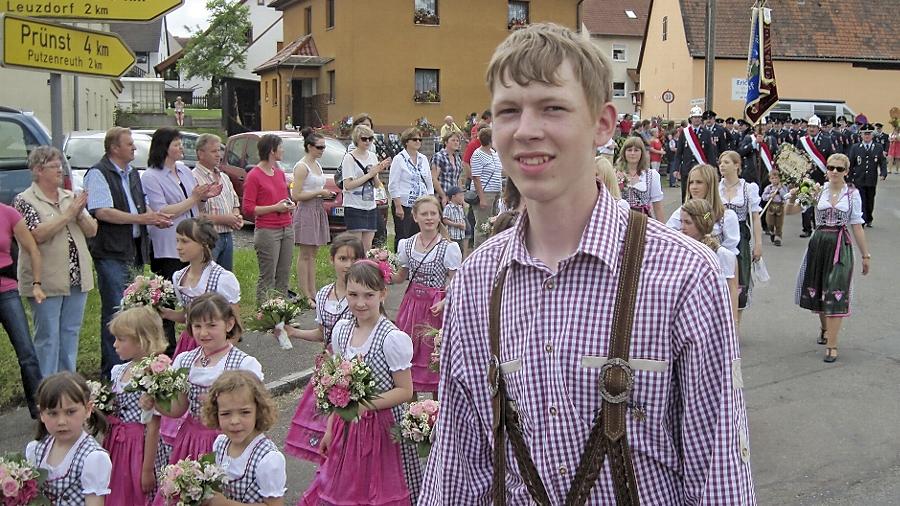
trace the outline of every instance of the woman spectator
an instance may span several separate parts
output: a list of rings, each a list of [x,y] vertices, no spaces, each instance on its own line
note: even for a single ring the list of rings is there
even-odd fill
[[[648,149],[650,156],[650,167],[661,175],[665,175],[661,171],[661,162],[665,151],[663,147],[659,129],[654,127],[650,131],[650,136],[648,145]]]
[[[849,238],[851,230],[862,258],[862,274],[867,275],[870,269],[871,255],[863,229],[862,204],[858,189],[845,184],[850,162],[847,156],[839,153],[829,156],[826,163],[828,179],[815,203],[815,222],[817,227],[809,242],[797,281],[794,303],[817,314],[820,322],[820,332],[818,343],[826,346],[825,362],[830,363],[837,360],[837,342],[843,319],[850,315],[851,283],[854,267],[853,246]],[[796,214],[802,210],[796,203],[796,189],[791,191],[788,203],[785,207],[785,214]]]
[[[462,158],[460,152],[460,148],[462,136],[460,132],[452,132],[442,139],[444,147],[432,157],[431,167],[432,177],[434,184],[435,194],[440,198],[442,205],[446,205],[449,199],[446,193],[451,187],[460,185],[460,180],[462,172]]]
[[[348,152],[353,151],[357,146],[356,142],[353,138],[352,133],[355,128],[360,125],[366,126],[374,132],[374,124],[371,116],[367,113],[360,113],[353,121],[351,127],[351,142],[348,148]],[[374,141],[369,144],[368,149],[374,153],[376,152],[376,146]]]
[[[303,130],[305,156],[293,168],[294,179],[291,189],[291,199],[298,204],[293,216],[294,242],[299,246],[299,254],[296,267],[300,294],[306,299],[310,306],[315,307],[315,297],[317,290],[315,277],[317,249],[331,241],[328,218],[324,208],[323,199],[334,199],[335,194],[325,188],[326,178],[319,162],[326,148],[325,137],[313,132],[311,127]]]
[[[278,163],[282,159],[284,151],[282,139],[275,134],[266,134],[261,137],[257,145],[260,162],[249,172],[245,181],[242,202],[244,213],[255,218],[254,244],[259,266],[259,282],[257,286],[256,300],[258,305],[267,300],[267,292],[273,289],[283,295],[287,295],[292,256],[292,248],[294,237],[291,214],[296,206],[290,198],[286,178]]]
[[[344,220],[348,232],[360,239],[366,252],[372,248],[373,239],[377,230],[379,217],[375,199],[375,188],[384,188],[379,174],[390,166],[391,161],[386,159],[379,162],[376,155],[370,148],[374,143],[374,132],[370,127],[361,124],[354,128],[351,134],[355,148],[346,154],[342,162]]]
[[[502,188],[502,165],[497,151],[492,148],[492,131],[489,127],[479,131],[478,136],[481,147],[475,150],[471,159],[471,184],[478,196],[479,202],[473,206],[476,221],[475,230],[475,248],[479,245],[490,236],[484,232],[482,224],[489,221],[493,214],[496,200]]]
[[[619,158],[616,164],[617,175],[622,179],[622,198],[627,201],[631,209],[641,212],[662,221],[662,201],[664,197],[661,186],[659,172],[649,167],[649,158],[645,144],[639,136],[631,136],[623,143]]]
[[[419,228],[413,219],[411,211],[414,203],[421,196],[434,194],[433,182],[428,160],[426,156],[419,152],[422,144],[422,137],[420,131],[416,128],[407,128],[401,135],[400,139],[404,149],[393,158],[390,168],[388,190],[392,198],[395,235],[395,251],[400,240],[410,237],[419,232]]]
[[[222,184],[210,184],[198,185],[191,169],[181,162],[184,156],[180,134],[176,128],[163,127],[156,130],[152,136],[148,159],[148,169],[141,175],[141,183],[149,209],[172,215],[172,226],[164,228],[147,226],[152,248],[151,263],[151,271],[168,280],[172,280],[173,273],[187,266],[180,261],[176,248],[176,226],[185,219],[199,217],[198,203],[218,194],[222,188]],[[164,321],[164,327],[169,346],[166,353],[171,355],[176,345],[174,322]]]
[[[176,126],[184,126],[185,104],[183,101],[181,96],[178,96],[176,100],[173,105],[176,122]]]
[[[0,203],[0,321],[9,338],[18,359],[25,397],[32,419],[37,419],[39,414],[35,395],[42,378],[39,364],[29,330],[27,318],[22,304],[18,287],[15,259],[13,255],[13,237],[25,254],[19,254],[19,263],[30,262],[31,282],[23,291],[33,297],[37,303],[42,303],[45,298],[42,288],[42,260],[40,251],[21,214],[13,207]]]
[[[33,177],[33,184],[15,198],[13,205],[22,216],[41,253],[42,264],[41,287],[46,299],[40,304],[30,289],[35,278],[30,259],[26,256],[20,260],[19,280],[23,285],[22,294],[29,298],[34,324],[34,344],[43,378],[61,371],[75,371],[79,339],[88,292],[93,288],[93,264],[86,240],[97,233],[97,221],[86,211],[87,193],[76,194],[62,187],[62,154],[54,147],[42,146],[33,150],[29,156],[29,164]]]

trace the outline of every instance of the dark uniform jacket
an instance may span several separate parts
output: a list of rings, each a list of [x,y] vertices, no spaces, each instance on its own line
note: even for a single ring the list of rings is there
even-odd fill
[[[703,163],[703,160],[696,160],[692,151],[687,143],[687,138],[690,134],[687,130],[694,128],[690,125],[684,129],[677,143],[676,153],[674,159],[674,167],[677,167],[683,176],[687,176],[690,170],[696,165]],[[707,159],[707,163],[716,166],[719,152],[717,147],[711,136],[709,129],[701,125],[697,130],[697,136],[700,142],[700,149],[704,152]]]
[[[736,150],[740,155],[742,160],[742,167],[740,177],[748,182],[753,182],[759,184],[762,174],[766,171],[763,163],[760,157],[759,148],[754,147],[754,135],[745,135],[741,141]],[[763,185],[759,185],[761,189]]]
[[[833,141],[829,135],[820,131],[816,136],[812,138],[813,143],[826,160],[834,153],[833,146]],[[823,185],[827,180],[825,173],[822,172],[815,163],[813,163],[809,172],[811,179]],[[796,147],[803,152],[806,153],[806,151],[799,139],[797,140]]]
[[[887,161],[882,148],[880,144],[873,142],[867,147],[864,143],[859,143],[852,146],[848,155],[850,163],[849,179],[858,187],[873,187],[877,186],[879,174],[882,178],[887,176]]]

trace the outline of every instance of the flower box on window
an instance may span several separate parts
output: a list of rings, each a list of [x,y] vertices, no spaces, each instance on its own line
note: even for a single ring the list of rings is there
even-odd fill
[[[433,25],[439,25],[440,23],[439,16],[434,12],[424,9],[415,9],[414,18],[414,24]]]
[[[508,21],[508,30],[514,30],[526,27],[529,24],[527,19],[523,18],[514,18]]]
[[[413,98],[415,102],[420,103],[436,103],[441,101],[440,93],[436,90],[430,90],[428,91],[419,91],[415,92]]]

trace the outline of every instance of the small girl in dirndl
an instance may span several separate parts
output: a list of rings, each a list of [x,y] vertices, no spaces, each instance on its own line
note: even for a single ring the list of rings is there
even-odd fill
[[[623,199],[627,201],[631,209],[643,213],[660,221],[663,221],[663,202],[664,196],[661,185],[659,172],[651,168],[647,149],[641,137],[629,137],[622,146],[615,170],[622,175],[623,181],[620,188]]]
[[[365,256],[362,243],[355,235],[344,233],[336,237],[330,246],[331,262],[335,272],[335,282],[322,287],[316,295],[316,329],[302,330],[286,324],[285,329],[290,337],[323,343],[324,350],[331,350],[332,329],[339,320],[351,317],[346,298],[346,279],[349,269],[355,261]],[[312,382],[308,382],[301,396],[285,440],[284,452],[291,456],[318,464],[324,460],[319,450],[319,445],[326,429],[327,418],[318,413],[316,409],[316,400]]]
[[[441,209],[437,198],[431,195],[418,198],[412,208],[413,217],[421,232],[400,241],[398,245],[398,260],[402,266],[392,279],[395,284],[409,279],[409,285],[402,301],[395,321],[397,326],[412,337],[414,348],[412,375],[414,387],[417,392],[437,392],[438,374],[430,368],[431,356],[434,350],[433,338],[427,336],[429,328],[438,329],[442,328],[445,291],[446,287],[462,263],[462,254],[458,244],[450,240],[442,223]]]
[[[827,161],[827,181],[817,199],[815,210],[816,229],[810,240],[798,275],[795,302],[801,307],[819,315],[821,327],[818,343],[826,346],[825,362],[834,362],[837,358],[837,341],[843,318],[850,316],[851,283],[854,264],[853,247],[850,237],[851,229],[862,256],[862,275],[868,274],[871,257],[863,228],[862,205],[859,193],[855,188],[846,184],[845,177],[849,169],[849,160],[845,155],[838,153],[830,156]],[[796,191],[792,190],[788,204],[785,209],[786,214],[796,214],[802,210],[795,200]]]

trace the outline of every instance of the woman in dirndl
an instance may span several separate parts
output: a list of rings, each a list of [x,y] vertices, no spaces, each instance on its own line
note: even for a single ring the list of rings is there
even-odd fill
[[[871,258],[863,229],[862,205],[859,193],[855,188],[846,184],[845,179],[849,169],[849,159],[845,155],[838,153],[827,158],[827,181],[816,201],[815,216],[817,227],[809,243],[798,277],[794,300],[800,307],[811,310],[819,315],[821,330],[818,343],[826,346],[825,362],[831,363],[837,359],[837,341],[843,318],[849,317],[854,258],[850,234],[851,230],[862,255],[862,275],[868,274]],[[785,210],[786,214],[795,214],[801,212],[801,207],[796,202],[796,190],[793,190]]]
[[[750,305],[752,288],[751,264],[762,257],[762,231],[760,217],[760,194],[758,184],[737,177],[742,165],[740,155],[734,151],[724,151],[719,158],[719,170],[722,176],[718,186],[719,193],[725,208],[734,211],[738,218],[740,233],[740,239],[738,245],[738,309],[736,326],[739,330],[742,311]]]
[[[330,235],[328,218],[324,208],[324,199],[333,199],[336,195],[329,190],[325,189],[326,177],[318,160],[324,153],[326,146],[325,138],[309,129],[303,131],[304,139],[304,147],[306,154],[295,166],[293,171],[294,179],[291,189],[291,197],[297,204],[293,219],[295,242],[300,248],[297,263],[297,277],[300,293],[312,307],[315,307],[316,283],[316,260],[318,248],[330,242]]]
[[[434,351],[433,329],[442,329],[445,289],[462,262],[462,254],[458,244],[450,240],[442,221],[440,204],[436,197],[429,195],[418,198],[412,208],[412,215],[421,232],[401,240],[398,246],[398,260],[402,266],[392,279],[395,284],[409,279],[409,284],[398,310],[396,326],[412,338],[413,346],[412,373],[413,387],[416,392],[437,392],[438,375],[431,367],[431,356]]]
[[[622,196],[632,209],[662,221],[664,195],[662,191],[659,172],[651,168],[647,149],[641,137],[629,137],[622,146],[616,165],[617,176],[621,181],[620,185]]]

